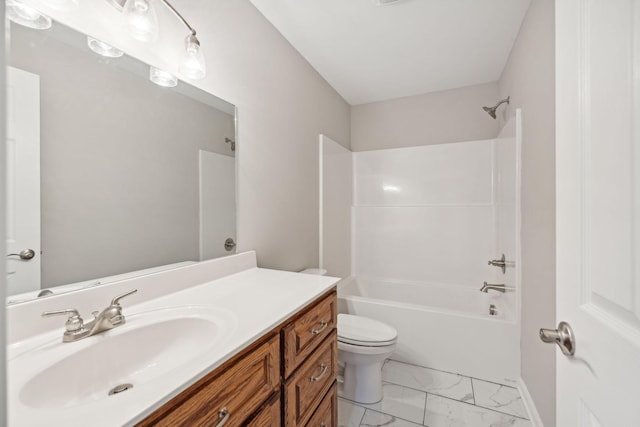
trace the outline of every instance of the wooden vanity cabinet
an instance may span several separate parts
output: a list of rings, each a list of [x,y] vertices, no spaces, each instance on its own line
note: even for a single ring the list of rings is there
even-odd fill
[[[300,367],[284,384],[284,402],[285,426],[289,427],[296,426],[305,426],[317,410],[321,402],[334,383],[337,375],[337,339],[335,329]]]
[[[248,419],[275,393],[279,393],[280,383],[280,343],[278,334],[272,334],[268,338],[260,340],[257,344],[252,345],[249,349],[206,376],[188,389],[167,403],[138,425],[140,426],[212,426],[223,425],[227,427],[241,426]],[[226,423],[222,423],[226,416]]]
[[[307,424],[308,426],[325,427],[338,426],[337,413],[337,383],[334,383],[329,390],[320,403],[317,409]]]
[[[289,378],[295,369],[317,348],[320,343],[336,329],[337,325],[337,299],[335,293],[332,293],[293,318],[293,320],[282,329],[283,353],[283,378]]]
[[[246,425],[248,427],[268,427],[281,426],[281,405],[280,394],[277,393],[264,405]]]
[[[155,426],[222,426],[229,427],[242,426],[261,427],[298,426],[337,427],[336,385],[337,367],[337,300],[334,288],[305,307],[286,321],[164,405],[140,423],[140,427]]]
[[[336,381],[338,367],[337,352],[337,302],[336,293],[332,292],[308,309],[304,310],[282,329],[283,363],[283,373],[284,425],[288,427],[307,426],[318,426],[322,424],[313,424],[317,412],[322,410],[321,403],[327,395]],[[337,426],[336,422],[325,426]]]

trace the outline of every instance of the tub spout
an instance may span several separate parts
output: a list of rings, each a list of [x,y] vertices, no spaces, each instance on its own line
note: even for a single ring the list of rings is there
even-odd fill
[[[489,284],[485,281],[480,291],[486,293],[490,290],[498,291],[499,292],[504,293],[507,291],[511,291],[515,288],[508,286],[504,284]]]

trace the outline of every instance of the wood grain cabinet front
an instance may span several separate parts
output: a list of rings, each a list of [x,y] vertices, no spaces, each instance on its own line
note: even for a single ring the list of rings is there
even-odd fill
[[[263,406],[253,419],[252,419],[245,425],[248,427],[281,427],[281,404],[280,395],[276,394]]]
[[[224,366],[198,382],[143,421],[140,426],[220,426],[230,427],[242,425],[280,386],[279,372],[280,359],[279,346],[279,336],[275,335],[260,345]]]
[[[320,302],[283,329],[284,355],[284,377],[288,378],[293,372],[314,350],[331,332],[336,327],[337,321],[337,301],[336,294],[332,293]]]
[[[329,336],[284,385],[285,405],[285,425],[289,427],[305,425],[315,411],[323,398],[335,381],[338,367],[337,354],[337,334],[334,329]]]
[[[334,383],[319,405],[316,411],[306,425],[310,427],[338,427],[337,414],[337,383]]]

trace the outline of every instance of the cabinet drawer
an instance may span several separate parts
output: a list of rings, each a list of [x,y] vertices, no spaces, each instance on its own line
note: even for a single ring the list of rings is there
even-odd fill
[[[284,354],[284,377],[288,378],[293,372],[318,345],[322,342],[324,338],[330,334],[337,324],[337,300],[335,292],[328,296],[295,320],[290,324],[283,328]]]
[[[325,396],[310,420],[306,425],[309,427],[338,427],[337,416],[337,383],[334,382],[333,386]]]
[[[281,427],[281,401],[278,393],[263,407],[255,417],[246,424],[247,427]]]
[[[291,427],[304,425],[314,412],[324,395],[334,382],[337,374],[337,334],[335,329],[320,346],[300,367],[289,381],[285,385],[285,426]]]
[[[142,422],[141,425],[167,426],[208,426],[217,425],[227,413],[228,419],[224,426],[229,427],[241,425],[253,413],[257,410],[272,393],[278,389],[279,383],[279,335],[275,336],[255,348],[249,353],[226,368],[215,370],[220,374],[210,377],[206,377]]]

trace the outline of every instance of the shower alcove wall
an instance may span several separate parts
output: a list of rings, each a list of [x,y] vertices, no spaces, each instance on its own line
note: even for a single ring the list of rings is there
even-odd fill
[[[397,350],[392,357],[396,360],[500,382],[517,380],[520,372],[519,321],[520,283],[519,208],[520,113],[518,110],[496,139],[352,153],[325,137],[320,138],[321,178],[320,199],[320,265],[334,275],[345,277],[339,286],[339,311],[370,317],[390,324],[398,330]],[[479,291],[485,281],[507,285],[514,290],[506,293]],[[487,260],[498,259],[504,253],[508,262],[506,273],[488,264]],[[498,310],[496,316],[489,313],[492,305]]]

